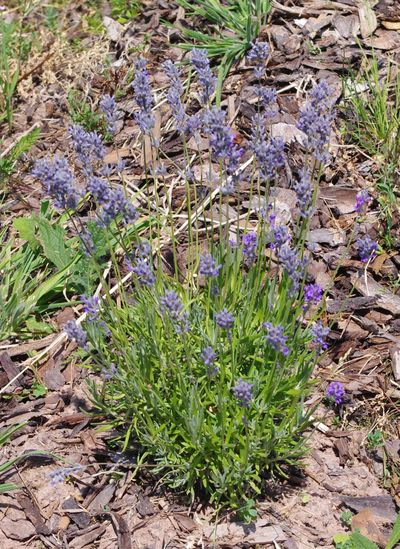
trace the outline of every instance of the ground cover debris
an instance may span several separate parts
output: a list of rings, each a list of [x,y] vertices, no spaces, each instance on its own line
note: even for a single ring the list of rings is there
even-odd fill
[[[0,547],[142,548],[147,547],[394,547],[399,543],[400,469],[400,369],[399,84],[400,8],[396,1],[340,2],[146,0],[98,2],[7,0],[0,9]]]

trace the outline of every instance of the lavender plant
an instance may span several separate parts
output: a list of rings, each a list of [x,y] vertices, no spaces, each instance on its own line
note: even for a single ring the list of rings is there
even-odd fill
[[[123,449],[134,446],[165,483],[195,496],[205,492],[214,504],[239,508],[261,491],[265,474],[285,464],[297,463],[305,451],[304,429],[310,424],[311,409],[305,405],[313,385],[311,377],[320,353],[326,349],[330,330],[320,321],[322,289],[307,278],[306,232],[317,194],[316,166],[325,158],[332,118],[328,87],[323,82],[314,88],[301,114],[307,152],[304,170],[299,174],[297,215],[292,226],[281,225],[270,193],[286,160],[284,143],[269,137],[266,121],[274,112],[275,93],[259,93],[262,102],[255,124],[257,128],[248,151],[237,145],[223,111],[210,105],[214,78],[204,53],[198,52],[191,59],[199,77],[201,111],[196,115],[195,131],[209,137],[209,159],[220,167],[218,185],[213,194],[223,208],[226,194],[237,195],[242,161],[255,153],[246,174],[264,206],[257,213],[257,229],[251,230],[232,220],[236,241],[232,242],[218,227],[191,218],[191,207],[204,210],[207,206],[195,192],[195,204],[191,205],[191,193],[187,193],[188,227],[194,226],[188,244],[195,257],[184,276],[168,277],[161,268],[163,257],[158,244],[172,219],[157,218],[144,238],[137,221],[142,212],[132,206],[121,188],[112,188],[101,165],[104,149],[95,134],[74,128],[70,133],[76,153],[75,169],[61,159],[38,163],[35,172],[59,207],[75,209],[85,194],[94,202],[98,226],[113,235],[129,224],[135,235],[128,243],[118,240],[126,256],[123,267],[111,247],[110,252],[117,279],[122,280],[121,269],[127,267],[132,278],[128,287],[120,284],[118,306],[112,299],[107,281],[102,278],[104,300],[82,295],[86,320],[80,324],[68,323],[65,333],[90,356],[91,364],[101,379],[90,383],[91,396],[100,416],[109,418],[106,425],[121,433]],[[142,133],[161,157],[159,142],[153,139],[154,103],[145,61],[138,59],[133,87],[138,109],[134,117]],[[185,151],[190,119],[182,102],[178,68],[168,62],[165,68],[173,88],[166,97]],[[153,169],[155,203],[168,191]],[[200,246],[198,233],[192,234],[203,227],[211,237]],[[87,184],[83,192],[77,192],[76,170]],[[253,60],[259,77],[262,50]],[[60,165],[65,175],[61,181],[55,164]],[[184,182],[187,188],[196,185],[192,177]],[[173,227],[169,239],[177,238]],[[92,248],[83,243],[89,256]]]

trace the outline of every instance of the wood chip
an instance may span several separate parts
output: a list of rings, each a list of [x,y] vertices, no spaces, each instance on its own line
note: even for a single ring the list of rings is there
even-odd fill
[[[392,347],[390,350],[391,361],[393,374],[395,381],[399,381],[400,379],[400,348],[398,347]]]
[[[400,315],[400,297],[392,293],[373,279],[370,275],[364,276],[364,272],[357,273],[353,273],[350,277],[352,283],[359,293],[365,296],[371,296],[376,297],[378,307],[388,311],[395,315]]]
[[[229,523],[219,524],[215,529],[214,525],[206,527],[203,532],[206,538],[224,543],[229,542],[229,547],[238,544],[262,544],[285,541],[287,537],[279,526],[268,524],[271,522],[266,519],[258,519],[257,521],[249,525],[238,523]]]

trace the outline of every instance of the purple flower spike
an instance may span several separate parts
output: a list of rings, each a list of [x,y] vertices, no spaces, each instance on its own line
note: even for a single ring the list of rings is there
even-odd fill
[[[54,160],[43,159],[36,161],[35,165],[32,171],[32,176],[40,180],[47,193],[54,201],[54,205],[58,208],[66,209],[69,208],[75,209],[78,204],[79,198],[79,193],[76,188],[74,182],[74,176],[67,160],[63,157],[55,157]]]
[[[170,86],[167,95],[167,100],[171,108],[173,117],[175,121],[176,129],[181,133],[186,132],[187,116],[181,100],[181,97],[184,91],[181,78],[179,67],[168,59],[163,66],[166,74],[170,81]]]
[[[107,94],[103,96],[100,102],[100,107],[104,114],[106,119],[107,127],[107,131],[111,134],[115,134],[115,124],[118,116],[117,105],[114,97]]]
[[[115,376],[117,372],[117,369],[114,363],[111,363],[108,368],[104,367],[102,368],[101,372],[104,377],[105,380],[108,380]]]
[[[275,178],[280,170],[285,164],[285,154],[284,152],[285,144],[282,138],[272,138],[268,141],[266,141],[263,133],[257,127],[253,133],[252,140],[250,146],[256,158],[260,172],[260,176],[264,179],[270,180]]]
[[[320,301],[322,297],[323,293],[323,289],[317,284],[307,284],[304,288],[304,303],[305,301],[304,309],[306,310],[311,305],[317,305]]]
[[[134,272],[138,278],[140,285],[150,287],[154,286],[156,279],[154,272],[151,265],[150,265],[148,260],[144,258],[138,258],[135,267],[132,268],[132,272]]]
[[[243,152],[234,142],[234,136],[232,130],[226,123],[224,112],[217,108],[212,108],[204,113],[204,128],[209,137],[210,145],[214,158],[222,163],[229,181],[222,189],[223,192],[232,193],[238,180],[239,176],[237,172]]]
[[[313,344],[316,348],[318,353],[319,351],[327,349],[328,345],[326,341],[330,331],[329,328],[324,326],[319,320],[318,322],[314,323],[311,329],[312,341]]]
[[[191,62],[198,76],[198,79],[201,90],[200,95],[200,101],[203,106],[207,105],[211,98],[211,97],[215,90],[216,84],[216,79],[211,70],[209,61],[207,51],[203,49],[193,49],[191,55]]]
[[[270,235],[269,234],[270,242],[269,247],[273,249],[278,249],[291,240],[291,238],[288,227],[283,225],[276,225],[278,226],[273,226]]]
[[[327,397],[333,399],[336,405],[340,405],[343,401],[344,393],[345,395],[345,390],[343,384],[340,382],[335,381],[330,383],[326,391],[326,393]]]
[[[242,240],[243,250],[243,255],[245,259],[245,263],[250,266],[256,260],[257,240],[257,235],[254,233],[248,233],[243,236]]]
[[[205,365],[209,367],[208,372],[209,375],[212,376],[219,372],[219,368],[215,366],[214,366],[216,359],[216,354],[211,346],[206,346],[201,353],[201,359]]]
[[[208,255],[202,255],[200,258],[199,274],[208,277],[218,277],[220,268],[221,269],[222,265],[217,265],[214,259],[211,255],[207,254]]]
[[[216,359],[216,355],[211,346],[206,346],[208,347],[204,348],[201,354],[201,358],[205,365],[208,366],[212,366],[214,363]]]
[[[304,169],[301,173],[298,181],[294,182],[293,189],[296,193],[297,197],[297,204],[301,217],[306,218],[310,217],[313,211],[312,205],[313,191],[311,180],[311,176],[309,170]]]
[[[119,188],[114,190],[110,189],[107,199],[104,203],[99,213],[102,224],[107,226],[120,215],[125,223],[127,225],[136,221],[139,215],[137,210],[133,205],[126,197],[122,189]]]
[[[87,318],[89,322],[97,320],[99,314],[100,308],[100,298],[96,296],[88,297],[82,294],[81,299],[83,302],[83,312],[87,314]]]
[[[252,45],[247,55],[247,59],[254,65],[254,74],[256,78],[262,78],[264,71],[264,66],[269,54],[270,50],[268,43],[256,40]]]
[[[74,321],[72,320],[67,322],[64,326],[64,330],[70,340],[74,340],[78,345],[80,347],[86,349],[88,348],[87,339],[87,333]]]
[[[309,99],[304,107],[301,109],[298,121],[297,126],[306,136],[305,146],[318,160],[325,161],[327,157],[326,152],[331,132],[334,116],[332,110],[333,105],[332,94],[332,90],[326,82],[322,81],[313,88],[309,95]]]
[[[135,116],[135,119],[142,133],[150,135],[155,123],[155,118],[152,112],[152,108],[154,105],[154,101],[150,84],[150,80],[148,72],[146,68],[146,60],[143,58],[138,58],[135,63],[135,76],[132,85],[135,99],[139,109]]]
[[[266,322],[262,325],[267,331],[266,339],[270,346],[275,350],[282,353],[286,357],[290,351],[286,344],[288,337],[284,335],[284,330],[283,326],[279,325],[275,326],[270,322]]]
[[[377,254],[378,244],[368,235],[363,236],[365,237],[360,237],[356,242],[356,248],[362,262],[365,263],[375,258]]]
[[[82,466],[79,464],[77,464],[72,466],[62,467],[57,468],[49,473],[50,485],[55,486],[58,484],[64,483],[69,476],[74,473],[82,470]]]
[[[188,332],[190,328],[188,320],[188,314],[184,311],[182,302],[180,298],[177,293],[173,290],[167,290],[164,295],[160,300],[161,311],[167,314],[172,322],[174,326],[176,333],[180,334]]]
[[[102,161],[105,154],[105,149],[100,135],[95,132],[89,132],[79,125],[73,125],[69,128],[68,132],[72,140],[72,143],[78,160],[87,174],[92,174],[92,163]]]
[[[240,378],[237,382],[235,386],[232,390],[235,396],[238,401],[239,406],[246,408],[248,408],[250,404],[253,397],[252,390],[253,392],[253,385],[247,382]]]
[[[225,307],[224,309],[215,315],[216,322],[219,327],[226,330],[231,330],[232,327],[234,323],[235,318],[234,317]]]
[[[356,196],[356,197],[355,211],[360,214],[365,212],[368,205],[372,200],[372,198],[369,193],[368,190],[364,189],[365,190],[361,190]]]
[[[290,291],[291,295],[295,295],[298,290],[300,285],[300,281],[304,275],[305,264],[305,260],[300,258],[298,252],[294,249],[290,248],[290,246],[286,243],[277,249],[276,253],[279,261],[282,267],[291,281],[292,285]]]

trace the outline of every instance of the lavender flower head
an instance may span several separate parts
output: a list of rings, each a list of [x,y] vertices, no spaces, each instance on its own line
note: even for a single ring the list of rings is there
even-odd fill
[[[64,467],[60,467],[55,469],[49,473],[50,484],[55,487],[57,484],[64,483],[69,476],[74,473],[82,470],[82,466],[80,464],[76,464],[76,465]]]
[[[326,149],[328,145],[334,118],[333,109],[332,90],[325,81],[321,81],[320,83],[314,86],[309,95],[309,99],[304,107],[301,109],[297,127],[306,135],[305,146],[315,157],[319,161],[326,161],[327,157]]]
[[[100,102],[100,107],[104,114],[106,119],[107,127],[107,131],[111,134],[115,134],[115,125],[118,115],[117,105],[114,97],[107,94],[103,96]]]
[[[87,192],[91,194],[97,203],[102,206],[106,205],[109,201],[112,193],[112,189],[109,184],[105,179],[95,176],[90,176],[88,179]]]
[[[317,352],[327,349],[328,345],[326,341],[330,331],[329,328],[325,326],[319,321],[314,323],[311,329],[312,340],[312,344],[317,348]]]
[[[375,258],[377,254],[378,244],[368,235],[366,235],[357,239],[356,244],[356,248],[362,262],[365,263]]]
[[[217,313],[216,313],[215,317],[217,325],[221,328],[226,330],[230,330],[233,326],[235,318],[234,317],[225,307],[224,309]]]
[[[256,78],[262,78],[264,71],[264,66],[269,54],[270,50],[268,43],[256,40],[252,45],[247,55],[247,59],[254,65],[254,74]]]
[[[269,236],[270,241],[269,246],[272,249],[277,249],[281,248],[285,244],[287,244],[291,239],[288,227],[284,225],[277,225],[273,224]]]
[[[253,397],[253,385],[247,382],[240,378],[237,382],[235,386],[232,390],[236,399],[238,400],[238,403],[241,407],[248,408],[250,404]]]
[[[323,291],[322,287],[317,284],[307,284],[304,288],[304,301],[305,303],[303,308],[306,310],[308,309],[310,305],[317,305],[320,301],[322,299]]]
[[[207,51],[203,49],[193,49],[191,53],[191,62],[198,76],[198,80],[200,87],[200,103],[204,106],[208,104],[215,90],[216,84],[216,79],[211,70],[209,61]]]
[[[177,130],[181,133],[185,133],[186,129],[187,117],[181,98],[184,90],[182,85],[180,71],[177,65],[168,60],[163,65],[166,74],[170,81],[170,86],[167,93],[167,100],[171,108]]]
[[[239,167],[240,160],[243,154],[243,150],[235,144],[232,129],[226,124],[225,117],[225,113],[221,110],[215,107],[204,113],[204,129],[209,137],[210,145],[214,158],[222,162],[230,183],[222,187],[222,191],[228,193],[233,192],[239,176],[237,171]]]
[[[87,339],[87,334],[75,321],[71,320],[66,323],[63,328],[69,339],[75,341],[79,347],[86,349],[88,348]]]
[[[262,105],[264,109],[263,113],[264,119],[268,120],[275,117],[278,113],[277,98],[277,91],[273,88],[267,88],[264,86],[259,86],[257,90],[257,94]]]
[[[257,235],[253,232],[247,233],[242,237],[242,252],[245,259],[245,263],[250,266],[256,260],[257,254],[256,255],[257,247]]]
[[[205,365],[209,367],[208,374],[210,375],[214,375],[219,371],[218,367],[214,366],[216,359],[216,354],[211,346],[207,346],[202,350],[201,355],[201,359]]]
[[[298,180],[293,184],[293,189],[296,193],[297,197],[297,204],[301,217],[306,218],[310,217],[313,211],[312,205],[313,193],[313,188],[311,182],[311,175],[309,170],[303,169]]]
[[[139,110],[135,115],[135,119],[142,133],[150,135],[155,123],[155,119],[151,109],[154,105],[154,101],[150,84],[150,80],[148,72],[146,68],[146,60],[143,58],[138,58],[135,63],[135,76],[132,85],[134,93],[134,97],[139,108]]]
[[[137,220],[139,215],[137,210],[130,201],[128,201],[122,189],[118,189],[109,191],[108,200],[103,205],[99,213],[100,220],[103,225],[107,226],[120,215],[126,225],[133,223]]]
[[[292,285],[290,289],[290,294],[295,295],[298,291],[300,284],[300,280],[304,277],[305,263],[305,259],[301,259],[297,251],[291,247],[287,243],[276,249],[277,257],[283,269],[291,281]]]
[[[100,135],[96,131],[89,132],[79,125],[73,125],[67,130],[72,140],[73,147],[77,158],[87,175],[92,173],[92,164],[103,160],[105,153],[105,149]]]
[[[206,346],[201,353],[201,358],[205,365],[209,366],[213,365],[216,359],[216,355],[211,346]]]
[[[284,329],[282,325],[275,326],[269,322],[263,323],[263,328],[266,329],[267,333],[266,339],[269,345],[275,350],[282,353],[285,357],[290,353],[289,349],[287,345],[287,341],[288,337],[284,335]]]
[[[132,272],[134,272],[138,278],[140,285],[150,287],[154,286],[156,279],[153,269],[151,265],[148,260],[142,257],[137,259],[136,265],[132,268]]]
[[[364,189],[357,193],[356,198],[355,211],[360,214],[363,213],[366,209],[368,205],[372,200],[372,198],[369,193],[368,190]]]
[[[327,397],[333,399],[336,405],[340,405],[343,401],[344,393],[345,395],[345,390],[343,384],[340,382],[335,381],[330,383],[326,391],[326,393]]]
[[[264,133],[260,131],[260,129],[256,127],[253,133],[250,145],[250,147],[256,158],[260,173],[261,178],[268,180],[274,179],[277,175],[279,171],[285,164],[285,154],[284,150],[285,146],[284,140],[278,137],[270,138],[268,142],[264,137]]]
[[[63,157],[55,157],[53,160],[43,159],[36,161],[35,165],[32,171],[32,176],[40,180],[45,189],[47,194],[53,199],[56,207],[64,209],[70,208],[75,209],[79,200],[79,193],[76,188],[74,182],[74,176],[67,160]]]
[[[179,334],[187,332],[191,329],[188,322],[188,314],[184,312],[183,305],[181,300],[177,293],[173,290],[167,290],[164,295],[160,300],[161,311],[167,314],[171,320],[174,326],[175,331]]]
[[[95,296],[88,297],[82,294],[81,299],[83,303],[83,312],[86,313],[88,321],[91,322],[97,320],[99,315],[100,309],[100,301],[99,297]]]
[[[101,371],[102,375],[103,375],[105,380],[108,380],[115,376],[117,372],[117,369],[114,363],[112,363],[108,366],[110,367],[103,367]]]
[[[222,266],[221,264],[217,265],[214,259],[210,254],[200,256],[199,274],[208,277],[218,277],[220,270]]]

